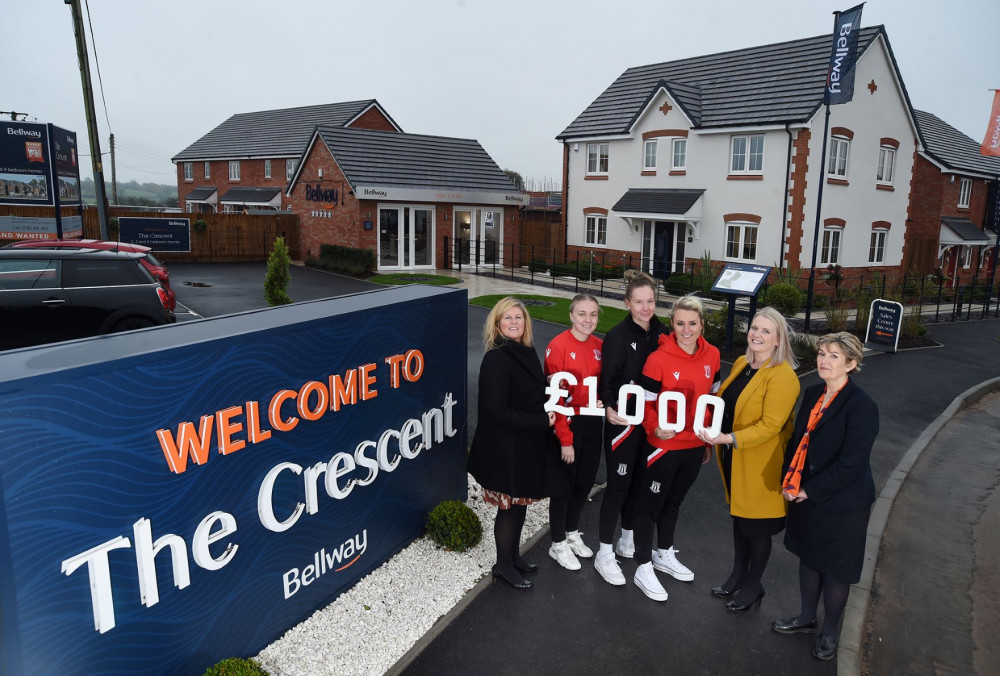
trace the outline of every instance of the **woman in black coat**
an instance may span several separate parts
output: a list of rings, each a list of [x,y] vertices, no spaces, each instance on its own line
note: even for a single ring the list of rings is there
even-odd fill
[[[813,652],[818,659],[829,660],[835,655],[840,632],[840,622],[852,583],[859,581],[864,558],[868,520],[875,493],[869,458],[879,427],[878,407],[867,394],[850,379],[849,375],[860,371],[863,346],[853,334],[842,332],[823,336],[817,343],[817,367],[824,384],[811,386],[805,392],[784,460],[783,495],[789,503],[785,540],[786,548],[800,558],[799,574],[801,602],[800,615],[776,620],[771,627],[780,634],[816,631],[818,601],[822,594],[825,614]]]
[[[500,300],[488,316],[484,330],[485,352],[479,374],[478,403],[478,421],[468,460],[468,470],[482,487],[484,501],[498,507],[494,531],[497,559],[491,573],[516,588],[527,589],[534,585],[520,575],[538,568],[520,558],[519,546],[527,505],[552,494],[546,483],[546,463],[559,461],[557,441],[551,430],[556,414],[544,410],[546,381],[539,358],[533,347],[530,317],[521,301],[509,297]]]

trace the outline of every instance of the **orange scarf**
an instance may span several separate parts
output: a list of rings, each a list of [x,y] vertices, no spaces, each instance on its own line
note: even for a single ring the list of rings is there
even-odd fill
[[[798,496],[801,489],[801,474],[805,464],[809,443],[810,435],[827,409],[846,384],[846,382],[834,393],[826,407],[823,407],[823,395],[817,400],[810,412],[805,433],[799,443],[782,483],[782,489],[793,496]]]

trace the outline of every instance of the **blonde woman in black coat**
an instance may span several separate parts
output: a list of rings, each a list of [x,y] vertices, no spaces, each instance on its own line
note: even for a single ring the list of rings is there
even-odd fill
[[[482,487],[484,501],[498,507],[494,531],[497,556],[491,574],[518,589],[530,589],[534,584],[523,578],[522,573],[534,572],[538,567],[521,559],[519,548],[527,505],[552,494],[551,488],[546,485],[546,464],[558,462],[558,443],[551,429],[556,414],[544,410],[546,381],[539,358],[533,347],[531,320],[522,302],[509,297],[500,300],[488,315],[484,330],[485,352],[479,374],[477,427],[470,451],[468,470]]]

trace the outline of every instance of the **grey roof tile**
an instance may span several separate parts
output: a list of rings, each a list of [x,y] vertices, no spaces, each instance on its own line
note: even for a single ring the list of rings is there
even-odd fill
[[[220,202],[239,203],[266,203],[271,201],[281,192],[280,188],[239,187],[230,189],[220,198]]]
[[[627,69],[556,138],[564,139],[629,133],[632,124],[661,86],[665,86],[697,128],[772,123],[799,122],[807,120],[821,104],[832,38],[828,35]],[[884,29],[880,25],[862,29],[859,39],[859,53],[863,52]]]
[[[705,191],[704,189],[629,189],[612,208],[612,211],[623,213],[651,213],[678,215],[686,213],[697,201]]]
[[[217,192],[217,188],[210,186],[207,187],[201,186],[197,187],[188,194],[185,199],[189,201],[194,200],[205,200],[207,199]]]
[[[1000,158],[980,155],[980,143],[967,136],[929,112],[914,110],[915,117],[923,145],[927,154],[949,169],[956,171],[963,171],[1000,176]]]
[[[323,126],[316,129],[352,185],[374,185],[381,186],[518,192],[513,183],[476,140]]]
[[[252,157],[298,157],[309,140],[316,125],[344,126],[372,105],[379,105],[375,99],[236,114],[202,137],[172,158],[173,162],[211,159],[236,159]]]
[[[943,217],[941,219],[942,223],[950,228],[954,233],[967,242],[972,243],[984,243],[988,241],[988,237],[984,230],[978,227],[967,218],[951,217]]]

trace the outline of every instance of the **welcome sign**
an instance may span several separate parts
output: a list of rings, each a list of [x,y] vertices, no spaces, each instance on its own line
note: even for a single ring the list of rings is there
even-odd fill
[[[0,354],[0,482],[0,565],[3,632],[2,673],[40,674],[198,673],[224,657],[252,655],[420,535],[427,514],[439,501],[466,497],[466,292],[410,286]]]

